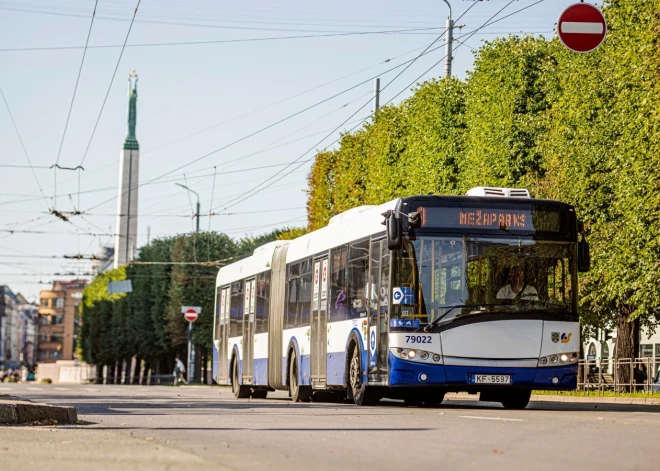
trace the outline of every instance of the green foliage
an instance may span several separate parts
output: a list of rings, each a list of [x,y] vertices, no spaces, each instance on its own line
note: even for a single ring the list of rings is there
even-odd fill
[[[603,45],[589,55],[570,52],[556,39],[511,36],[485,43],[476,53],[474,67],[464,82],[454,79],[434,80],[420,85],[410,99],[381,110],[375,120],[355,132],[342,136],[340,148],[319,154],[308,176],[308,218],[310,230],[324,226],[332,216],[358,205],[381,203],[397,197],[426,193],[462,194],[473,186],[528,187],[535,197],[558,199],[573,204],[588,229],[592,252],[592,272],[580,276],[582,321],[589,326],[609,327],[637,319],[649,328],[655,324],[660,302],[660,101],[660,0],[609,0],[604,7],[609,33]]]
[[[100,274],[84,291],[81,333],[79,337],[79,349],[84,360],[99,365],[113,365],[136,356],[153,366],[164,365],[177,353],[183,353],[187,342],[186,329],[188,324],[181,313],[181,307],[187,305],[202,306],[202,313],[194,325],[193,342],[200,347],[202,355],[210,354],[211,349],[215,295],[215,283],[218,267],[210,262],[231,263],[252,254],[255,248],[278,238],[288,238],[300,236],[306,231],[300,228],[284,228],[256,237],[249,237],[236,241],[223,234],[203,233],[153,240],[150,244],[141,248],[136,263]],[[107,295],[107,282],[131,279],[133,291],[127,294]]]
[[[292,240],[296,238],[300,237],[304,235],[308,232],[306,228],[302,227],[295,228],[291,228],[289,229],[285,228],[280,234],[276,236],[276,240]]]

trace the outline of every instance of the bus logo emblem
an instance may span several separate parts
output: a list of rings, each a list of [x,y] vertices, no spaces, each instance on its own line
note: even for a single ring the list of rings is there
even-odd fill
[[[552,332],[551,337],[553,343],[558,343],[560,339],[560,333],[558,332]]]

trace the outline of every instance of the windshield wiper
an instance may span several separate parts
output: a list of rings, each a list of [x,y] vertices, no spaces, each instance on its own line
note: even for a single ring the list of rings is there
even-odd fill
[[[468,304],[456,305],[447,307],[447,309],[442,315],[435,319],[422,329],[427,332],[432,328],[438,325],[442,319],[448,315],[452,310],[456,308],[473,307],[479,307],[477,308],[496,306],[502,306],[498,303],[494,303],[488,304],[483,303],[481,304]],[[492,311],[487,311],[478,311],[478,313],[489,313]]]
[[[423,331],[427,332],[433,327],[439,324],[440,321],[454,309],[458,308],[471,307],[475,307],[488,306],[483,304],[461,304],[459,305],[448,306],[445,312],[431,322],[427,326],[423,327]]]

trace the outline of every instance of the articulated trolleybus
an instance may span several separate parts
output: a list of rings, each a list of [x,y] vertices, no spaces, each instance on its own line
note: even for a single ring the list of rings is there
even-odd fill
[[[401,198],[379,206],[360,206],[333,217],[326,227],[290,241],[275,241],[256,249],[251,257],[218,270],[214,334],[214,378],[219,384],[231,385],[236,398],[266,397],[268,391],[287,390],[294,401],[323,400],[350,400],[359,405],[373,405],[383,398],[403,399],[408,405],[439,405],[447,391],[480,392],[480,400],[502,403],[505,408],[525,408],[533,389],[565,390],[576,389],[580,338],[577,311],[577,272],[589,269],[589,249],[572,206],[556,201],[531,199],[528,190],[478,187],[469,191],[466,196],[416,196]]]

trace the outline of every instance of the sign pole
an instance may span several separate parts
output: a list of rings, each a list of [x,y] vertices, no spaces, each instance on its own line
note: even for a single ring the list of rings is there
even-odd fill
[[[194,363],[195,365],[195,355],[194,348],[192,342],[192,338],[193,322],[189,322],[188,327],[188,361],[187,359],[188,367],[187,365],[188,371],[188,383],[193,384],[195,380]]]
[[[197,319],[201,311],[201,307],[197,306],[182,306],[181,310],[184,315],[184,319],[188,322],[187,336],[188,344],[188,351],[187,362],[188,374],[187,376],[189,385],[195,382],[195,349],[192,342],[193,324]]]

